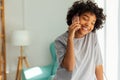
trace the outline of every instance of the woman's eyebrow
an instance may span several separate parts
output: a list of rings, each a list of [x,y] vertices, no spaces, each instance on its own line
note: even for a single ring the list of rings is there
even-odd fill
[[[89,18],[89,16],[85,14],[82,16],[85,16]]]

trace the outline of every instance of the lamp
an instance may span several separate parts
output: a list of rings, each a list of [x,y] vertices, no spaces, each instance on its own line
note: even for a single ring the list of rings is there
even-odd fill
[[[20,48],[20,56],[18,58],[18,62],[16,76],[16,80],[21,80],[21,71],[23,68],[23,60],[25,63],[26,67],[29,67],[29,65],[25,56],[23,56],[23,48],[24,46],[28,46],[29,44],[29,34],[27,30],[18,30],[13,32],[12,41],[13,45],[21,47]]]

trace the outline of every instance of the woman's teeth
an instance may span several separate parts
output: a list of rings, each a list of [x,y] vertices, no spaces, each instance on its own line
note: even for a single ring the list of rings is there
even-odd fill
[[[86,27],[82,27],[82,29],[87,31],[88,29]]]

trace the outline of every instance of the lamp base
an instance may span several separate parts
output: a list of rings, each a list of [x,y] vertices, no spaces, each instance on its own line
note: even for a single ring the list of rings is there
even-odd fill
[[[16,79],[14,80],[21,80],[21,72],[23,68],[23,61],[24,61],[27,68],[29,67],[28,61],[27,60],[25,56],[19,56],[18,61],[17,70],[16,75]]]

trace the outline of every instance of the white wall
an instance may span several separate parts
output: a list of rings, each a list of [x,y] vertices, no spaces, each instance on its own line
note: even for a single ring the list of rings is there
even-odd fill
[[[17,64],[17,60],[19,53],[19,49],[16,47],[12,45],[11,44],[11,40],[10,42],[11,36],[12,31],[17,29],[21,29],[22,25],[22,11],[21,4],[21,0],[5,0],[5,23],[6,27],[5,25],[6,29],[6,45],[7,49],[6,53],[7,57],[6,55],[7,59],[6,57],[7,61],[7,71],[10,73],[6,76],[8,76],[8,79],[6,80],[14,80],[15,78],[15,73]]]
[[[75,0],[51,0],[53,1],[47,0],[5,0],[5,18],[6,28],[7,50],[7,71],[9,71],[7,80],[14,80],[17,66],[17,59],[20,53],[19,52],[19,48],[12,45],[10,39],[11,39],[11,35],[14,30],[17,30],[25,28],[26,29],[30,32],[31,44],[27,47],[25,49],[25,54],[27,57],[30,64],[30,66],[37,66],[49,64],[51,62],[51,58],[49,50],[49,45],[57,36],[66,31],[67,27],[66,20],[66,14],[68,9]],[[24,27],[23,24],[23,20],[24,22]],[[23,3],[22,1],[24,1],[24,5]],[[23,16],[23,12],[24,10],[24,14]]]

